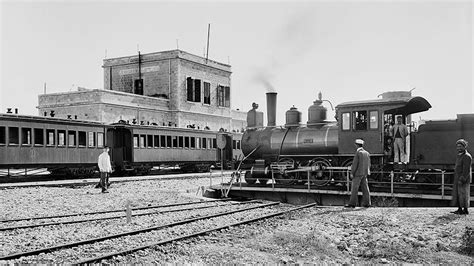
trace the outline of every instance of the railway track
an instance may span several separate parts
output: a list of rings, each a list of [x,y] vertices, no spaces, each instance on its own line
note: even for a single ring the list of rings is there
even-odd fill
[[[127,217],[127,214],[123,214],[112,216],[101,217],[72,220],[65,220],[22,225],[9,225],[19,221],[29,221],[70,217],[81,216],[81,218],[85,216],[92,216],[100,214],[108,214],[120,212],[126,213],[127,209],[122,209],[120,210],[116,210],[91,212],[80,214],[76,213],[72,214],[59,215],[42,217],[34,217],[17,219],[5,220],[0,221],[0,231],[4,231],[31,228],[45,226],[49,226],[79,223],[108,220],[113,219],[118,219]],[[188,208],[170,209],[152,211],[152,212],[133,213],[134,217],[146,215],[161,214],[174,212],[198,210],[215,207],[220,207],[219,203],[228,201],[231,199],[221,199],[217,200],[194,202],[151,206],[131,208],[131,211],[143,210],[158,209],[180,206],[186,206],[208,204],[204,206],[197,206]],[[230,202],[229,205],[246,203],[244,202]],[[254,201],[246,201],[250,203]]]
[[[314,204],[296,208],[289,208],[282,210],[274,207],[279,203],[261,204],[257,204],[254,202],[246,202],[251,206],[244,208],[240,206],[233,206],[231,210],[215,212],[208,215],[197,215],[191,218],[175,220],[171,222],[119,233],[106,235],[99,237],[90,238],[83,240],[64,243],[6,255],[0,258],[0,262],[9,263],[85,263],[100,261],[121,254],[125,254],[157,245],[162,245],[174,241],[199,235],[229,227],[265,219],[303,208],[314,206]],[[130,248],[119,250],[115,247],[125,246]]]

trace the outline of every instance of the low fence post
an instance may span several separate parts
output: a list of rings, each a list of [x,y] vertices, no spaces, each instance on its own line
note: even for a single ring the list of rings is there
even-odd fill
[[[274,173],[273,169],[269,169],[271,170],[272,184],[272,191],[274,191],[274,185],[275,181],[274,177]]]
[[[445,191],[445,171],[442,171],[441,181],[442,185],[441,190],[442,195],[442,199],[444,199]]]
[[[307,178],[308,188],[308,192],[310,192],[310,170],[308,170],[307,173]]]
[[[347,192],[350,192],[350,171],[348,168],[346,171],[346,176],[347,188]]]
[[[210,173],[209,171],[210,175],[210,187],[212,187],[212,168],[209,169]]]
[[[391,186],[391,194],[395,193],[394,192],[394,173],[392,170],[390,173],[391,182],[390,180],[391,184],[390,184]]]

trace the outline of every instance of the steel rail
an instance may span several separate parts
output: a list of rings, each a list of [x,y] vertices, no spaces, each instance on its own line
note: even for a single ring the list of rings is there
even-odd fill
[[[249,223],[274,217],[305,208],[316,206],[316,203],[310,204],[275,213],[238,222],[221,226],[206,230],[173,238],[162,240],[158,242],[148,244],[134,248],[122,251],[111,253],[106,254],[102,256],[87,259],[73,263],[76,265],[82,265],[92,263],[99,262],[105,259],[111,258],[115,256],[128,254],[136,251],[141,250],[160,245],[168,244],[169,243],[180,240],[206,234],[210,232],[221,230],[226,228],[233,227]]]
[[[100,237],[73,242],[71,242],[59,245],[44,248],[30,251],[11,254],[0,258],[0,260],[10,260],[20,258],[26,256],[36,255],[42,253],[46,253],[54,251],[60,249],[64,248],[68,248],[82,245],[125,236],[133,235],[160,229],[173,226],[180,225],[193,222],[200,220],[208,219],[220,216],[223,216],[235,213],[254,209],[267,207],[280,204],[277,202],[275,203],[263,204],[261,205],[238,210],[221,213],[200,217],[189,219],[157,226],[155,226],[137,230]]]
[[[0,228],[0,231],[6,231],[11,230],[31,228],[38,227],[55,225],[68,224],[87,222],[96,221],[108,220],[122,218],[128,216],[125,214],[123,215],[114,216],[110,217],[94,218],[78,220],[70,221],[55,222],[39,224],[25,225],[16,226]],[[159,214],[175,212],[191,210],[194,210],[210,208],[224,206],[222,205],[212,205],[208,206],[205,206],[190,208],[171,210],[157,211],[146,213],[133,214],[132,217],[141,216]],[[252,201],[238,202],[233,202],[227,205],[233,205],[250,203],[254,203],[259,201],[253,200]]]
[[[122,212],[126,211],[126,207],[125,209],[112,210],[106,211],[101,211],[82,213],[69,214],[49,216],[33,217],[13,219],[4,220],[0,220],[1,223],[11,222],[15,222],[29,220],[52,219],[56,218],[60,218],[76,216],[89,215],[102,214],[107,213]],[[189,205],[205,203],[209,202],[228,201],[231,199],[227,198],[226,199],[222,199],[210,200],[195,202],[181,203],[161,205],[158,205],[142,207],[131,208],[132,212],[134,210],[140,210],[158,208],[172,207],[185,205]]]

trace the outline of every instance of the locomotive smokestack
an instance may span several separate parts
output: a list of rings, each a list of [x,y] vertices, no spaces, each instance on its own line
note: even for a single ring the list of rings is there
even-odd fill
[[[266,92],[267,106],[267,126],[275,126],[276,124],[276,113],[277,97],[277,93],[275,92],[268,92],[267,94]]]

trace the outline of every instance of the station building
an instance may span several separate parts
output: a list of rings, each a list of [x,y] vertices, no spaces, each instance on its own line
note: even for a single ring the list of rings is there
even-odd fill
[[[180,50],[172,50],[145,54],[140,54],[116,58],[104,59],[103,63],[104,79],[104,89],[92,89],[78,88],[78,91],[70,92],[45,94],[39,95],[38,106],[40,116],[52,116],[65,118],[115,123],[122,120],[131,124],[153,125],[218,130],[222,128],[227,131],[240,132],[246,127],[246,112],[231,109],[231,66],[188,53]]]

